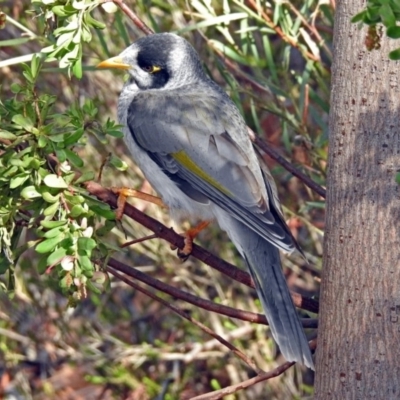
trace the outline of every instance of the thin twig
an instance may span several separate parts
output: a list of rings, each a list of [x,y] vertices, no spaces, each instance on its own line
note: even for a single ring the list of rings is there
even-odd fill
[[[270,371],[262,373],[253,378],[244,381],[234,385],[226,387],[222,389],[190,398],[190,400],[217,400],[221,399],[225,396],[235,393],[239,391],[247,388],[257,383],[274,378],[282,374],[296,363],[292,362],[285,362],[285,363]],[[310,341],[310,347],[313,351],[317,346],[317,340]]]
[[[206,326],[189,315],[189,314],[168,302],[151,292],[142,287],[111,268],[108,268],[107,271],[116,277],[130,286],[143,293],[147,296],[153,299],[162,304],[166,307],[170,309],[177,314],[186,319],[217,340],[222,344],[228,348],[238,357],[243,361],[250,367],[259,374],[265,373],[247,356],[243,352],[216,333]]]
[[[153,234],[151,235],[146,236],[136,239],[126,242],[119,247],[124,248],[125,248],[135,244],[141,243],[145,241],[157,238],[159,237],[155,234]]]
[[[309,108],[309,84],[307,83],[304,87],[304,101],[302,117],[302,125],[305,127],[307,124]]]
[[[238,309],[215,303],[209,300],[204,299],[167,284],[144,273],[137,269],[129,266],[117,260],[110,258],[108,261],[108,265],[118,271],[122,272],[127,275],[175,298],[189,303],[206,310],[241,320],[259,324],[268,325],[268,321],[264,315]],[[317,328],[318,320],[307,318],[302,320],[302,324],[304,328]]]
[[[318,41],[318,45],[322,47],[325,51],[329,58],[332,59],[332,53],[328,46],[326,45],[325,41],[321,36],[315,26],[311,25],[290,1],[285,1],[285,3],[296,15],[302,22],[305,27],[307,27],[310,32]]]
[[[250,135],[253,142],[255,144],[267,154],[281,165],[288,171],[298,178],[306,185],[311,189],[324,198],[326,197],[326,190],[302,172],[295,167],[282,156],[273,148],[267,145],[267,143],[255,135]]]
[[[282,40],[289,44],[293,47],[297,49],[305,56],[309,59],[314,61],[321,62],[320,58],[314,55],[301,47],[298,42],[289,36],[285,34],[281,28],[274,23],[267,13],[260,8],[256,0],[248,0],[248,1],[252,8],[262,16],[269,27],[275,31],[277,35],[281,37]]]
[[[147,35],[151,35],[155,32],[143,22],[129,7],[125,4],[123,0],[102,0],[102,3],[112,2],[118,6],[127,16],[140,30]]]
[[[247,388],[257,383],[279,376],[295,364],[294,362],[287,362],[270,371],[262,373],[253,378],[244,381],[234,385],[226,387],[222,389],[212,392],[193,397],[189,400],[216,400],[221,399],[225,396],[235,393],[239,391]]]

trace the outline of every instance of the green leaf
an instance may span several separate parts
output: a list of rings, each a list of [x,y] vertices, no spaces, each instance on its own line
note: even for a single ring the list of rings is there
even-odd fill
[[[82,159],[74,152],[68,149],[65,149],[66,158],[72,163],[75,167],[80,168],[84,166],[84,163]]]
[[[363,10],[352,17],[351,20],[352,23],[355,23],[363,21],[364,17],[366,16],[366,12],[368,11],[364,10]]]
[[[240,54],[232,48],[226,45],[219,41],[213,39],[209,41],[210,45],[221,52],[226,56],[237,62],[245,65],[258,67],[262,68],[266,66],[265,60],[258,60],[251,56],[244,55]]]
[[[389,53],[389,58],[392,60],[400,60],[400,48],[394,50]]]
[[[93,271],[94,267],[90,259],[87,255],[81,255],[78,257],[78,261],[83,271]]]
[[[68,185],[67,184],[61,176],[58,176],[54,174],[49,174],[44,178],[44,182],[46,185],[47,186],[53,188],[59,188],[64,189],[68,188]]]
[[[0,138],[10,140],[14,140],[18,137],[16,135],[12,133],[5,130],[0,130]]]
[[[24,172],[24,173],[17,175],[12,178],[11,178],[9,187],[11,188],[9,189],[14,189],[22,185],[29,177],[30,176],[29,173]]]
[[[34,126],[33,127],[33,122],[31,121],[29,117],[26,117],[20,114],[17,114],[12,117],[12,122],[13,122],[18,126],[19,126],[29,132],[31,132]]]
[[[47,229],[52,229],[58,227],[63,226],[67,224],[67,220],[56,221],[42,220],[40,223],[40,225]]]
[[[47,255],[42,255],[44,256],[41,256],[37,264],[38,273],[41,274],[45,273],[47,269],[48,264],[47,263]]]
[[[6,273],[11,266],[13,264],[7,259],[9,258],[5,257],[1,252],[0,254],[0,274],[2,274]]]
[[[82,206],[78,204],[79,205],[74,205],[71,210],[69,214],[70,217],[72,218],[76,218],[80,216],[81,215],[86,213],[86,211]]]
[[[84,172],[77,180],[76,178],[75,184],[78,184],[95,179],[95,175],[93,171],[86,171],[88,172]]]
[[[124,133],[120,130],[114,129],[107,129],[106,127],[105,132],[106,134],[116,138],[122,138],[124,137]]]
[[[83,127],[75,130],[75,132],[74,132],[67,137],[66,137],[64,141],[64,145],[67,146],[72,145],[78,142],[81,137],[82,137],[84,133],[84,129]]]
[[[105,209],[97,205],[94,205],[90,206],[90,208],[93,212],[99,216],[103,217],[109,220],[115,220],[115,212],[109,209]]]
[[[382,19],[382,23],[387,27],[395,26],[396,24],[396,19],[394,14],[389,4],[384,4],[379,8],[379,13]]]
[[[38,139],[38,144],[39,148],[45,148],[48,143],[48,141],[47,137],[46,137],[42,135],[40,135]]]
[[[128,166],[124,161],[117,157],[113,155],[110,158],[109,163],[115,167],[117,169],[121,171],[123,171],[127,170]]]
[[[187,25],[187,26],[177,31],[176,33],[181,34],[189,31],[207,27],[211,26],[215,26],[226,25],[233,21],[248,18],[248,14],[243,12],[241,13],[234,13],[212,17],[206,19],[200,22],[191,25]]]
[[[56,156],[59,162],[62,163],[66,161],[67,157],[66,158],[66,153],[64,149],[56,149]],[[60,147],[62,146],[61,144]]]
[[[52,251],[60,242],[64,237],[64,234],[59,234],[61,235],[51,238],[47,239],[39,243],[36,247],[36,251],[39,253],[47,253]]]
[[[60,263],[63,258],[67,255],[67,251],[66,249],[61,247],[56,250],[47,257],[47,264],[48,266],[52,266]]]
[[[41,190],[42,196],[43,199],[48,203],[53,203],[58,202],[60,198],[60,194],[54,195],[52,195],[49,191],[45,190]]]
[[[65,231],[65,227],[63,226],[58,226],[46,232],[45,233],[43,236],[48,239],[51,238],[58,236],[63,232]]]
[[[399,39],[400,37],[400,26],[392,26],[388,28],[387,28],[386,32],[387,36],[393,39]]]
[[[43,211],[43,215],[49,217],[53,217],[55,213],[56,213],[58,209],[60,204],[59,202],[56,202],[52,204]]]
[[[30,199],[34,198],[38,198],[42,196],[36,189],[35,186],[28,186],[24,188],[23,188],[20,194],[21,194],[22,197],[27,200]]]
[[[76,78],[81,79],[83,75],[82,70],[82,61],[80,57],[78,56],[79,57],[73,65],[72,70],[72,71]]]
[[[92,250],[96,247],[96,243],[94,239],[90,238],[82,237],[80,237],[77,243],[79,251],[80,250],[86,252],[90,254]]]

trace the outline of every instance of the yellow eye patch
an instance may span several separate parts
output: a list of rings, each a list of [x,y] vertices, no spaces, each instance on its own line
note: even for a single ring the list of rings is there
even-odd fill
[[[161,67],[154,65],[150,66],[145,66],[141,68],[144,70],[144,71],[152,74],[160,71],[161,69]]]

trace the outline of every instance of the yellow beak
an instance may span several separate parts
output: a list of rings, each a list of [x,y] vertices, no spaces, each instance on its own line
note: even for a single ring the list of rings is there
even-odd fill
[[[127,70],[131,69],[130,65],[124,63],[121,57],[117,56],[117,57],[110,58],[106,60],[99,63],[96,68],[109,68]]]

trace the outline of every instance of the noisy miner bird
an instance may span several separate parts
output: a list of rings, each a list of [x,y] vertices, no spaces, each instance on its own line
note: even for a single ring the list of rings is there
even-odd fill
[[[161,33],[139,39],[118,56],[100,63],[97,67],[122,69],[130,73],[119,98],[118,111],[119,122],[123,125],[125,141],[134,159],[152,186],[159,194],[174,218],[200,219],[204,221],[216,220],[221,228],[225,230],[246,262],[253,279],[273,336],[286,359],[304,364],[310,368],[314,368],[311,352],[291,297],[282,271],[279,249],[290,253],[298,247],[283,218],[275,184],[264,162],[256,152],[249,138],[245,122],[235,105],[224,91],[204,73],[198,54],[188,42],[175,34]]]

